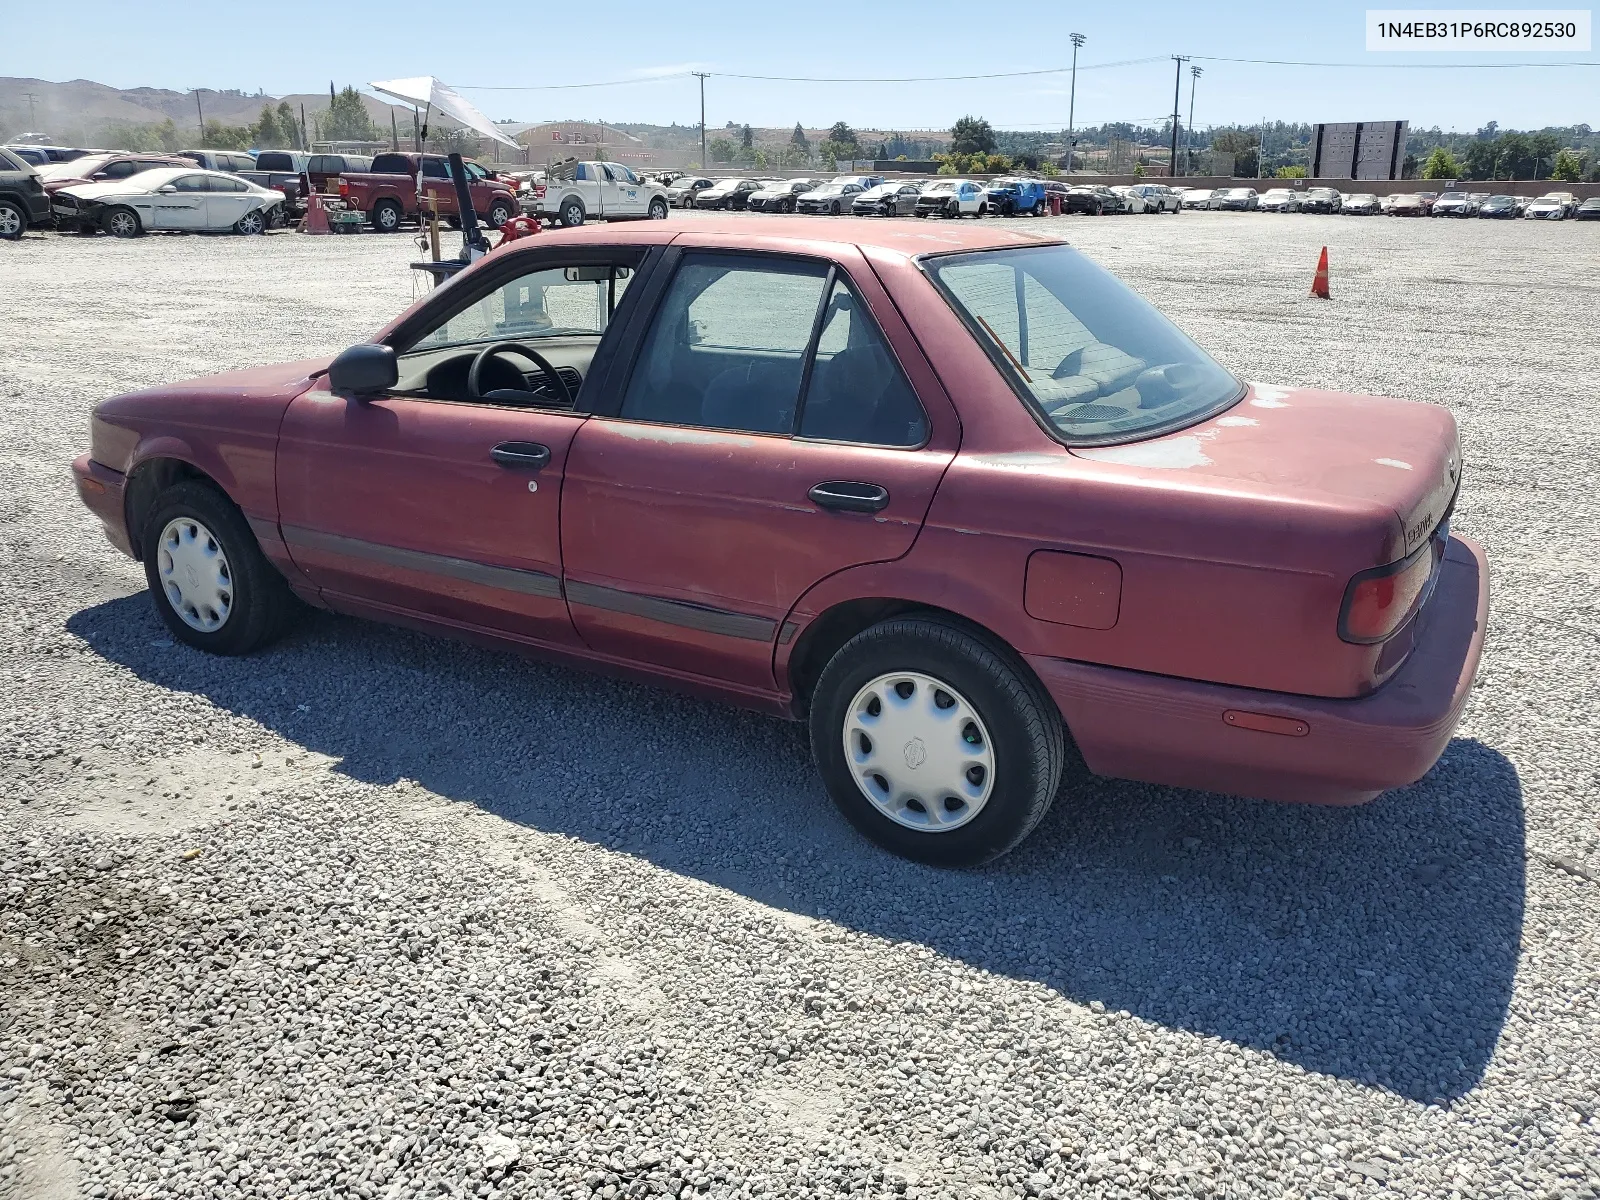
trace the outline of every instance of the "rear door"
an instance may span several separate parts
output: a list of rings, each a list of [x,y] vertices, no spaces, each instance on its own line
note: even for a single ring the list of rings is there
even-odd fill
[[[421,193],[424,198],[423,203],[426,212],[426,197],[433,197],[439,213],[453,215],[459,213],[453,183],[449,176],[447,165],[444,160],[430,156],[423,159],[421,166]]]
[[[589,646],[606,654],[766,695],[778,690],[771,664],[793,604],[815,582],[850,565],[895,559],[909,551],[959,439],[953,412],[915,342],[862,257],[852,247],[829,247],[835,259],[723,251],[709,237],[667,257],[657,297],[643,302],[649,315],[617,353],[634,364],[576,436],[568,459],[561,520],[567,597],[577,631]]]
[[[207,218],[206,227],[215,230],[231,228],[247,211],[256,206],[256,199],[245,180],[219,175],[209,177],[206,204]]]

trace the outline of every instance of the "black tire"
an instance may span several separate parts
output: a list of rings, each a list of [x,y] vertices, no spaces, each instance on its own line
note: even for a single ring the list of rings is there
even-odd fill
[[[20,206],[10,200],[0,200],[0,240],[19,240],[28,227],[27,215]]]
[[[140,236],[143,232],[142,222],[134,210],[125,206],[115,206],[102,213],[101,222],[102,228],[109,234],[116,237],[129,238]]]
[[[666,201],[660,197],[653,198],[648,207],[648,219],[655,220],[668,220],[669,210]]]
[[[403,210],[397,201],[390,199],[383,199],[373,205],[369,218],[374,231],[381,233],[391,233],[399,230],[403,217]]]
[[[955,219],[959,219],[960,215],[959,202],[953,199],[946,206],[945,214],[948,218]]]
[[[586,218],[586,212],[580,199],[572,198],[564,202],[559,213],[559,220],[562,227],[572,228],[581,226]]]
[[[486,215],[485,222],[489,228],[497,230],[503,226],[515,213],[511,203],[501,199],[492,202]]]
[[[868,628],[841,647],[825,668],[810,702],[810,730],[813,753],[824,782],[836,806],[860,832],[890,852],[912,860],[943,867],[976,867],[1004,855],[1025,839],[1047,812],[1060,785],[1066,756],[1066,731],[1056,706],[1037,679],[1007,646],[956,620],[931,614],[896,618]],[[987,802],[967,823],[939,833],[911,828],[892,819],[871,802],[856,781],[843,744],[850,703],[869,682],[896,671],[914,671],[931,677],[967,699],[989,732],[995,772]]]
[[[830,205],[829,214],[835,216],[841,215],[841,207],[839,202],[835,201]]]
[[[267,227],[267,216],[260,210],[255,210],[245,214],[234,225],[234,232],[242,235],[251,236],[263,234]]]
[[[248,654],[280,637],[300,611],[299,603],[278,571],[265,558],[243,515],[225,495],[205,481],[187,480],[172,485],[157,497],[144,523],[141,540],[146,576],[156,610],[176,639],[208,653],[230,656]],[[206,632],[191,625],[177,612],[161,576],[162,536],[170,523],[190,518],[209,533],[225,558],[232,587],[229,611],[218,628]]]

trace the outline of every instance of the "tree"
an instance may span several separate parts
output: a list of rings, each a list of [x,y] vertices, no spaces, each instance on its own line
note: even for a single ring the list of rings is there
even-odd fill
[[[1442,179],[1451,180],[1461,178],[1461,170],[1453,155],[1440,145],[1434,149],[1423,165],[1421,177],[1426,180]]]
[[[1535,177],[1536,155],[1528,137],[1518,132],[1509,132],[1496,139],[1496,157],[1493,177],[1506,180],[1529,179]]]
[[[751,127],[747,124],[742,126],[740,134],[740,144],[742,149],[747,150],[753,150],[753,132]]]
[[[330,100],[330,107],[317,113],[315,125],[319,139],[326,141],[376,142],[380,140],[379,132],[367,111],[361,94],[351,86],[347,86]]]
[[[734,142],[727,138],[719,137],[711,140],[708,146],[708,155],[713,163],[731,163],[739,149]]]
[[[797,121],[788,143],[799,150],[802,155],[809,155],[810,149],[810,144],[801,124]]]
[[[247,150],[252,142],[252,128],[248,126],[229,126],[215,120],[207,120],[204,125],[201,138],[202,147],[229,150]]]
[[[294,113],[287,101],[280,101],[276,113],[279,129],[284,132],[287,139],[288,148],[296,150],[303,150],[307,148],[302,144],[301,129]]]
[[[279,125],[277,110],[268,103],[262,107],[258,120],[252,128],[253,140],[256,147],[271,149],[279,149],[289,145],[289,136]]]
[[[837,145],[851,147],[851,157],[859,144],[856,132],[846,122],[840,121],[834,123],[829,132],[828,139]]]
[[[957,120],[951,131],[951,152],[955,154],[990,153],[996,149],[997,143],[993,128],[987,120],[967,115]]]
[[[1581,160],[1571,149],[1562,148],[1555,156],[1550,178],[1565,182],[1579,182],[1583,173]]]
[[[1541,164],[1546,164],[1552,169],[1557,154],[1562,147],[1560,139],[1554,134],[1549,132],[1540,132],[1528,136],[1528,145],[1534,161],[1531,175],[1532,179],[1538,179]]]
[[[1307,177],[1307,168],[1303,165],[1292,165],[1277,168],[1276,177],[1282,179],[1302,179]]]
[[[1238,177],[1256,177],[1259,173],[1258,134],[1239,130],[1226,130],[1215,135],[1212,141],[1212,148],[1220,153],[1231,154],[1233,158],[1233,176]]]

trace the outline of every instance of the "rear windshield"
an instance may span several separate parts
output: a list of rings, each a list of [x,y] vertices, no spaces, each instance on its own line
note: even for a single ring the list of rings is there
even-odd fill
[[[1057,245],[946,255],[921,260],[924,268],[1017,391],[1066,444],[1091,445],[1133,440],[1192,424],[1235,403],[1243,394],[1243,385],[1126,285],[1070,247]]]

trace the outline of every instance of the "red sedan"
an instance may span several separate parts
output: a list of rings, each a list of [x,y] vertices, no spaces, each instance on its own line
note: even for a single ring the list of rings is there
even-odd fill
[[[507,245],[428,296],[373,339],[332,359],[241,371],[109,399],[95,409],[90,452],[74,462],[79,491],[118,548],[143,561],[156,606],[178,640],[217,654],[246,654],[281,634],[303,604],[479,638],[808,721],[817,764],[834,802],[860,830],[896,853],[946,866],[986,862],[1016,846],[1037,824],[1060,789],[1070,738],[1093,773],[1282,800],[1352,805],[1423,776],[1451,736],[1477,670],[1487,614],[1487,567],[1479,547],[1448,532],[1462,462],[1453,416],[1441,406],[1241,383],[1123,284],[1065,245],[983,225],[907,229],[876,222],[753,218],[701,224],[586,227]]]

